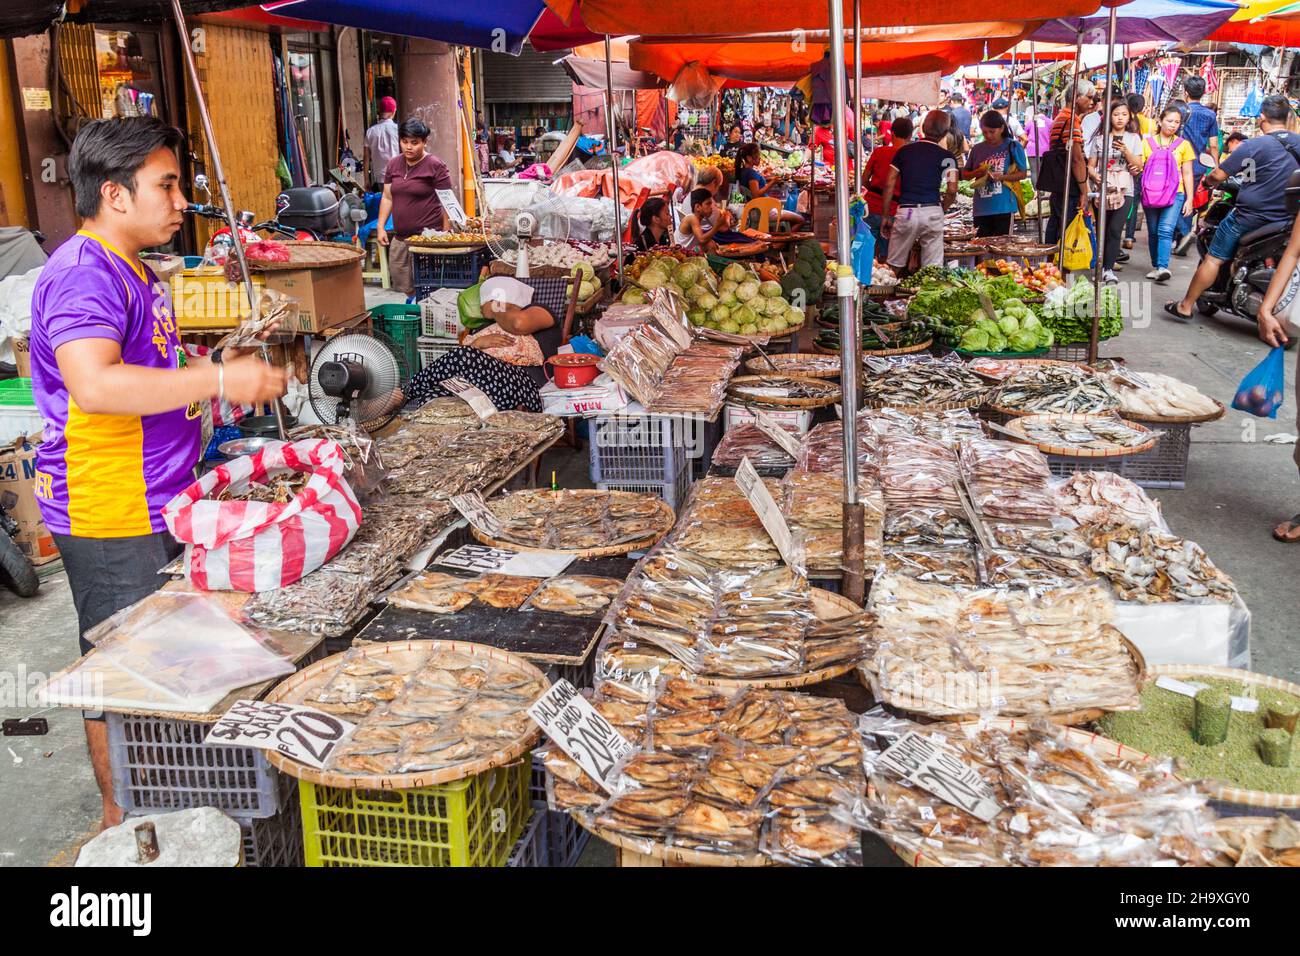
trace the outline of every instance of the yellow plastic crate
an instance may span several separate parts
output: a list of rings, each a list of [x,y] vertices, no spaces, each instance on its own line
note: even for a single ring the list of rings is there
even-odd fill
[[[214,265],[183,270],[171,277],[171,295],[173,312],[181,328],[200,328],[205,329],[234,328],[251,315],[251,308],[242,284],[228,282],[223,269]],[[257,275],[252,277],[255,296],[260,294],[265,285],[264,277]]]
[[[331,787],[299,781],[304,836],[305,864],[310,867],[357,866],[504,867],[532,812],[528,797],[530,763],[523,761],[452,783],[411,790],[356,790]]]

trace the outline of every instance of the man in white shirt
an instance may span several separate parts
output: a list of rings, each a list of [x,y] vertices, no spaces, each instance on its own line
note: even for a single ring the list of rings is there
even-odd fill
[[[380,119],[365,132],[365,176],[368,187],[373,191],[382,191],[384,174],[390,161],[400,153],[399,128],[393,119],[398,105],[393,97],[385,96],[379,102]]]
[[[1004,98],[998,98],[991,107],[1002,115],[1013,138],[1023,146],[1027,140],[1026,131],[1020,120],[1010,112],[1010,103]]]

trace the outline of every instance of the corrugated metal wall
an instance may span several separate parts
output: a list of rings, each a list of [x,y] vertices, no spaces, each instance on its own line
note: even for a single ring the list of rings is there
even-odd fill
[[[482,99],[488,103],[518,103],[569,102],[573,94],[573,85],[570,77],[561,66],[555,65],[554,61],[566,55],[568,51],[541,53],[526,46],[519,58],[506,54],[485,52],[482,57],[483,83]]]

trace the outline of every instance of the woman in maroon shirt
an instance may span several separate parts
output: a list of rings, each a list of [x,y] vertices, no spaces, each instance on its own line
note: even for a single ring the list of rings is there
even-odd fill
[[[426,151],[430,132],[428,125],[411,117],[399,127],[400,154],[390,161],[384,173],[384,187],[378,217],[377,241],[388,248],[389,270],[393,286],[409,296],[413,293],[410,250],[404,239],[430,228],[446,231],[450,228],[448,216],[437,194],[437,189],[453,190],[449,169],[444,162]],[[384,227],[392,213],[394,237],[388,235]]]

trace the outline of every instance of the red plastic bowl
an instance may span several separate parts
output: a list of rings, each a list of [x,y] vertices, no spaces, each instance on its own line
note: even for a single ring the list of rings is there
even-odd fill
[[[600,360],[598,356],[584,353],[567,353],[554,356],[546,360],[546,364],[554,366],[554,374],[553,379],[548,370],[548,376],[559,388],[566,389],[584,387],[596,379],[600,373],[598,366]]]

